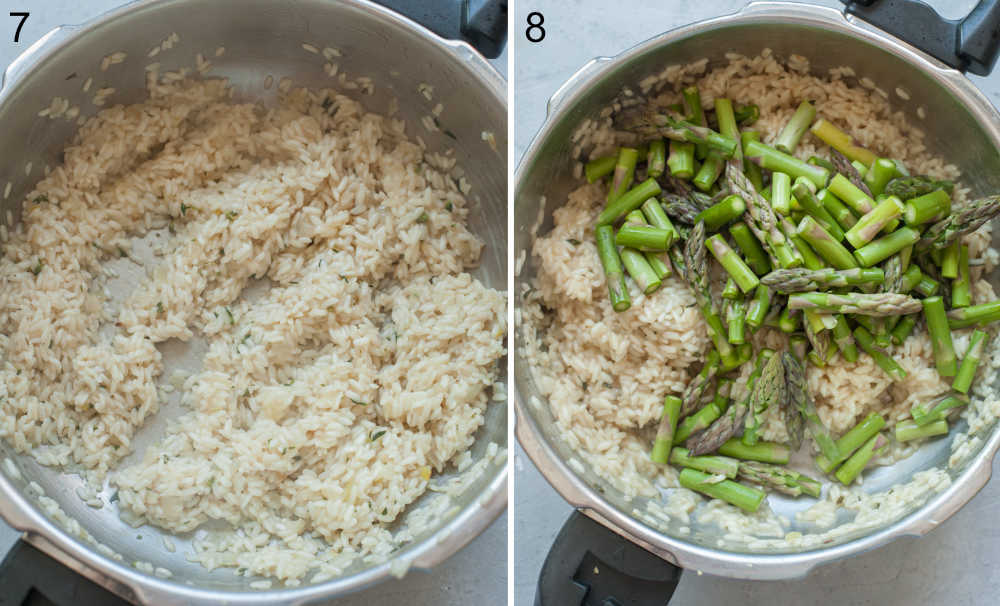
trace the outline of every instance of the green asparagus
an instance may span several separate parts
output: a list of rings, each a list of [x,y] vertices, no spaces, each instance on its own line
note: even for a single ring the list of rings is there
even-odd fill
[[[795,269],[777,269],[765,275],[760,279],[761,283],[779,292],[786,293],[802,292],[830,288],[839,288],[869,284],[881,284],[884,279],[884,271],[879,268],[857,268],[842,270],[828,268],[819,270]]]
[[[935,363],[939,374],[944,377],[954,377],[957,371],[956,357],[943,299],[938,296],[925,298],[922,302],[924,314],[934,353]]]
[[[970,338],[969,345],[959,367],[953,382],[952,388],[960,393],[967,394],[970,388],[982,355],[985,344],[986,334],[983,330],[976,329]]]
[[[670,455],[680,416],[682,400],[675,396],[669,395],[664,398],[664,403],[651,455],[651,460],[656,463],[666,464]]]
[[[919,312],[921,308],[921,302],[909,296],[895,293],[874,293],[870,294],[853,292],[841,294],[814,291],[791,294],[788,300],[788,308],[793,309],[811,309],[827,313],[848,314],[857,314],[873,316],[893,316]]]
[[[612,307],[617,313],[627,310],[631,304],[629,293],[625,282],[624,273],[618,251],[614,241],[614,229],[609,225],[596,227],[596,243],[602,265],[605,271]]]
[[[741,484],[727,479],[719,480],[717,476],[711,475],[689,468],[684,468],[679,475],[679,482],[682,487],[704,494],[709,497],[725,501],[751,513],[756,512],[766,496],[765,492]]]

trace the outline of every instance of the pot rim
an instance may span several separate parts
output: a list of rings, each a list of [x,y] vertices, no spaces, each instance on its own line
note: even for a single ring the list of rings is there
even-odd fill
[[[605,527],[677,566],[726,577],[756,580],[775,580],[802,577],[816,566],[882,546],[902,536],[922,536],[958,511],[985,485],[991,476],[992,460],[1000,445],[1000,423],[994,425],[988,440],[946,489],[930,497],[919,509],[865,536],[829,547],[784,554],[755,554],[712,549],[667,535],[628,515],[594,489],[556,453],[552,440],[544,434],[522,400],[516,370],[512,397],[515,411],[515,435],[529,457],[549,483],[570,504]],[[752,2],[740,11],[676,28],[640,43],[612,57],[596,57],[571,76],[549,99],[545,121],[523,154],[515,172],[515,205],[528,170],[553,128],[569,114],[582,95],[612,67],[635,60],[649,52],[710,30],[736,25],[765,24],[807,25],[840,33],[881,47],[900,60],[915,66],[951,92],[970,112],[1000,150],[1000,115],[985,95],[958,71],[893,36],[836,9],[793,2],[764,2]],[[515,352],[515,369],[531,367]]]
[[[449,521],[420,541],[407,544],[396,556],[352,574],[298,587],[235,591],[209,589],[185,584],[181,578],[162,579],[111,559],[61,528],[20,492],[6,474],[0,472],[0,515],[10,526],[23,533],[22,537],[61,563],[109,590],[132,601],[155,604],[244,604],[248,605],[303,604],[360,591],[387,579],[415,568],[427,570],[443,562],[483,532],[506,509],[508,465],[504,464],[477,496]],[[136,0],[98,15],[81,23],[56,27],[25,50],[0,75],[0,107],[25,77],[76,39],[106,24],[135,11],[186,0]],[[465,67],[503,106],[507,106],[506,81],[490,63],[465,41],[446,39],[407,17],[370,0],[339,0],[361,10],[370,18],[409,29],[448,53],[457,64]]]

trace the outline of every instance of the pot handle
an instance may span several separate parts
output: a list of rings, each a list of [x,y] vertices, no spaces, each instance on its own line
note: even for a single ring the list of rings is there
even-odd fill
[[[668,604],[680,580],[682,569],[658,557],[587,517],[578,511],[574,511],[564,524],[547,555],[538,580],[534,606],[611,606],[615,605],[662,606]]]
[[[488,59],[494,59],[501,54],[506,43],[507,31],[507,0],[375,0],[380,4],[402,14],[447,39],[463,40],[471,45]]]
[[[1000,51],[1000,0],[980,0],[973,10],[962,19],[950,20],[942,18],[933,8],[919,0],[841,0],[845,6],[845,11],[924,51],[949,66],[964,72],[985,76],[991,72]]]
[[[23,539],[19,539],[14,545],[0,564],[0,584],[4,594],[0,601],[4,604],[35,604],[42,603],[65,604],[100,604],[104,606],[129,606],[130,602],[114,594],[64,565]],[[44,597],[44,601],[38,599],[40,595]]]

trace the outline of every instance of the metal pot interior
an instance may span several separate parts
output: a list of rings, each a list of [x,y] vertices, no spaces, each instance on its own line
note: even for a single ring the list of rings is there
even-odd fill
[[[235,100],[274,104],[279,80],[289,76],[296,86],[344,89],[323,72],[325,57],[305,51],[302,43],[339,48],[343,56],[334,59],[349,77],[370,76],[375,84],[374,96],[355,90],[342,91],[360,100],[371,112],[386,113],[394,97],[411,139],[420,136],[432,152],[453,148],[471,186],[471,228],[487,243],[475,276],[490,287],[506,290],[506,111],[504,82],[470,47],[445,42],[408,23],[388,16],[384,9],[363,3],[307,0],[291,3],[262,0],[211,2],[182,0],[142,2],[119,9],[112,17],[50,35],[10,69],[0,95],[0,147],[9,151],[0,167],[0,190],[9,180],[12,190],[1,206],[18,220],[20,201],[41,177],[43,166],[60,164],[63,148],[78,129],[75,121],[37,117],[37,112],[49,104],[53,96],[62,96],[88,117],[101,109],[90,102],[97,88],[116,88],[105,106],[138,102],[145,97],[145,66],[157,61],[161,72],[194,66],[199,53],[214,64],[207,77],[227,77],[235,88]],[[196,588],[221,592],[247,592],[247,581],[222,568],[213,572],[185,560],[190,537],[174,537],[177,553],[164,550],[159,529],[146,525],[135,530],[120,520],[113,505],[95,511],[74,494],[81,482],[78,477],[45,467],[1,444],[0,457],[11,457],[23,476],[23,481],[8,480],[12,490],[32,504],[36,501],[24,484],[33,480],[89,533],[123,557],[124,568],[69,535],[47,538],[69,551],[88,554],[104,573],[117,567],[134,576],[133,561],[145,561],[173,572],[171,582],[143,575],[151,582],[183,592]],[[486,526],[501,510],[505,501],[505,461],[497,460],[457,498],[436,526],[393,555],[399,573],[409,565],[430,566],[447,557]],[[285,599],[324,596],[364,586],[388,574],[390,564],[355,563],[342,577],[326,582],[322,588],[290,590]],[[490,441],[506,448],[507,413],[504,404],[491,405],[472,451],[474,460],[482,458]],[[137,454],[162,434],[166,415],[180,412],[176,406],[160,412],[137,437]],[[440,119],[442,132],[428,132],[420,123],[439,102],[445,107]],[[181,38],[172,50],[148,59],[150,50],[175,31]],[[11,523],[33,525],[44,515],[38,509],[17,512]],[[119,50],[128,54],[125,62],[101,71],[102,58]],[[430,100],[418,90],[425,82],[433,88]],[[90,76],[94,82],[88,94],[80,89]],[[484,130],[494,133],[495,146],[484,140]],[[234,599],[234,594],[210,594],[221,599]],[[266,77],[273,76],[273,86],[265,88]],[[225,47],[224,55],[215,57],[217,47]],[[505,377],[505,359],[499,371]]]
[[[868,77],[891,95],[892,109],[904,112],[913,125],[924,130],[929,150],[959,166],[974,196],[995,193],[1000,187],[1000,138],[993,123],[997,115],[981,95],[973,101],[972,85],[956,72],[943,70],[925,56],[883,36],[848,23],[838,11],[774,2],[734,15],[675,30],[640,45],[610,60],[600,60],[559,91],[550,105],[548,120],[519,165],[515,193],[514,259],[526,255],[523,269],[515,278],[515,294],[535,277],[531,230],[544,195],[546,201],[539,235],[552,229],[552,213],[582,181],[572,175],[575,159],[572,132],[615,100],[626,85],[639,94],[639,81],[669,66],[709,58],[709,68],[726,64],[727,51],[753,57],[768,47],[781,59],[796,53],[810,59],[812,74],[823,75],[832,67],[852,66],[859,78]],[[968,500],[988,477],[989,461],[997,445],[996,423],[983,432],[983,443],[968,459],[949,470],[953,484],[940,495],[908,505],[904,514],[882,526],[845,534],[814,550],[810,560],[764,556],[798,553],[798,548],[753,547],[726,539],[726,532],[714,524],[700,525],[692,515],[690,526],[678,520],[657,524],[638,518],[633,511],[645,509],[645,498],[628,501],[621,492],[596,476],[585,461],[565,445],[521,351],[514,353],[519,437],[538,466],[572,504],[671,561],[721,575],[751,578],[782,578],[803,574],[816,562],[873,547],[899,534],[913,533],[911,521],[926,515],[932,507],[949,515]],[[930,442],[911,457],[866,473],[863,490],[872,494],[910,480],[917,471],[948,465],[951,439]],[[795,515],[814,501],[769,494],[770,508],[792,521],[788,531],[810,532],[795,522]],[[578,473],[565,463],[572,458],[582,461],[585,472]],[[835,527],[850,521],[854,516],[841,509]],[[907,102],[892,92],[898,87],[910,94]],[[953,428],[951,435],[968,430],[964,420]],[[927,119],[918,118],[917,108],[924,107]],[[999,285],[995,271],[990,281]],[[529,404],[537,397],[541,406]]]

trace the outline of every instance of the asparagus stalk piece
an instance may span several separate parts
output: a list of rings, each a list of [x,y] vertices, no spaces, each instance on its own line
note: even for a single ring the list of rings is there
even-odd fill
[[[870,294],[853,292],[841,294],[815,291],[791,294],[788,300],[788,309],[811,309],[828,313],[845,314],[856,314],[874,316],[894,316],[920,312],[922,302],[909,296],[895,293],[874,293]]]
[[[600,259],[605,272],[609,291],[609,295],[613,309],[617,312],[627,311],[631,303],[628,289],[625,283],[624,275],[618,251],[615,245],[613,229],[610,225],[596,227],[596,243]]]
[[[960,250],[958,268],[958,276],[952,283],[952,290],[951,303],[954,308],[966,307],[971,304],[971,280],[969,262],[968,245],[961,245]]]
[[[606,201],[610,204],[616,200],[627,191],[633,182],[635,169],[638,157],[638,150],[634,148],[622,147],[619,151],[616,162],[612,179]]]
[[[826,168],[832,174],[837,172],[835,165],[829,160],[825,158],[816,155],[812,155],[808,160],[808,163]]]
[[[827,211],[844,231],[851,229],[857,222],[857,218],[851,210],[832,193],[827,189],[822,189],[817,194],[817,198],[823,205]]]
[[[655,252],[666,251],[673,242],[673,231],[642,224],[629,223],[622,226],[617,233],[615,239],[616,245],[630,247],[642,251],[651,251]]]
[[[825,473],[830,473],[839,464],[846,459],[872,437],[876,435],[887,424],[883,416],[873,412],[838,439],[835,444],[839,455],[835,458],[830,458],[822,454],[816,458],[817,467]]]
[[[744,216],[746,223],[760,242],[767,246],[772,259],[772,265],[780,265],[784,267],[791,267],[801,265],[802,259],[795,249],[790,245],[778,226],[776,215],[770,205],[754,188],[745,175],[739,170],[737,165],[731,162],[727,167],[727,178],[734,193],[739,194],[746,204],[747,210]]]
[[[764,189],[763,182],[763,174],[760,166],[752,162],[744,162],[744,172],[756,191],[761,191]],[[758,132],[754,131],[745,131],[740,135],[741,145],[741,149],[745,149],[749,141],[760,141],[760,136]]]
[[[921,426],[910,420],[905,420],[897,423],[895,430],[895,437],[898,442],[904,442],[946,434],[950,431],[946,420],[940,420]]]
[[[968,327],[976,325],[982,326],[1000,320],[1000,300],[995,300],[990,302],[985,303],[952,310],[947,313],[949,327],[954,330]]]
[[[747,397],[736,402],[708,428],[691,436],[684,444],[692,455],[700,455],[715,451],[724,443],[738,433],[739,429],[743,427],[745,417],[749,408],[750,397]],[[754,369],[747,381],[748,391],[752,391],[752,387],[767,361],[776,353],[769,349],[762,349],[758,354]]]
[[[775,142],[775,147],[779,150],[789,154],[793,153],[799,142],[809,127],[815,117],[816,113],[815,107],[808,101],[802,101],[791,118],[779,135]]]
[[[746,293],[755,288],[759,283],[759,279],[740,257],[728,244],[721,235],[717,234],[706,240],[706,246],[727,272],[734,280],[742,291]]]
[[[954,377],[957,371],[956,357],[943,299],[938,296],[925,298],[922,302],[924,310],[924,314],[930,336],[935,358],[936,367],[940,375],[944,377]]]
[[[869,212],[860,218],[857,223],[844,235],[850,244],[856,248],[860,248],[874,239],[883,228],[903,213],[904,207],[902,201],[898,198],[891,196],[882,200]]]
[[[952,214],[942,220],[935,223],[925,231],[917,246],[920,250],[929,247],[940,249],[945,248],[961,236],[974,231],[1000,213],[1000,195],[994,195],[972,201],[953,209]]]
[[[923,426],[936,421],[945,419],[952,409],[964,406],[968,403],[968,398],[949,394],[929,402],[921,403],[913,406],[910,412],[914,422],[918,426]]]
[[[792,177],[803,177],[808,179],[818,188],[824,187],[829,179],[829,170],[820,166],[812,165],[786,153],[758,141],[749,141],[743,151],[745,158],[759,165],[765,169],[787,173]]]
[[[717,231],[723,226],[730,222],[738,219],[746,210],[746,206],[743,200],[739,195],[731,194],[718,203],[704,210],[697,216],[695,220],[704,220],[708,231]]]
[[[729,232],[736,244],[742,252],[748,265],[755,274],[762,275],[767,273],[771,267],[766,253],[759,242],[744,222],[737,222],[730,226]]]
[[[661,188],[655,179],[650,178],[624,193],[608,204],[598,217],[597,226],[611,224],[620,217],[638,208],[648,199],[660,194]]]
[[[726,318],[728,326],[728,338],[729,342],[735,345],[740,345],[746,342],[745,331],[747,305],[742,297],[732,299],[728,300],[728,304],[726,310]]]
[[[917,293],[923,296],[933,296],[938,292],[939,286],[939,282],[928,276],[923,276],[915,289]]]
[[[753,297],[747,305],[746,322],[751,328],[756,329],[760,327],[764,322],[767,316],[770,307],[771,295],[770,290],[766,287],[758,284]]]
[[[758,442],[753,445],[748,445],[737,438],[731,438],[717,448],[720,454],[742,460],[749,460],[775,464],[787,464],[790,459],[790,450],[786,445],[770,442]]]
[[[846,361],[854,363],[858,358],[858,352],[852,332],[844,316],[838,315],[836,324],[832,331],[834,342]]]
[[[946,278],[953,279],[958,276],[958,269],[961,243],[956,239],[951,245],[944,249],[940,266],[942,276]]]
[[[828,190],[860,216],[864,215],[871,211],[875,205],[874,200],[842,174],[837,174],[832,177],[828,186]]]
[[[680,416],[682,400],[675,396],[669,395],[664,398],[664,403],[651,455],[651,460],[656,463],[666,464],[670,455]]]
[[[737,108],[734,113],[736,121],[745,126],[752,125],[759,117],[759,107],[755,104],[750,104]]]
[[[854,145],[853,138],[826,120],[821,118],[814,123],[810,129],[812,133],[825,143],[832,147],[852,161],[857,160],[869,167],[877,158],[875,154],[861,147]]]
[[[782,356],[782,361],[785,367],[787,386],[790,403],[798,411],[804,422],[805,427],[824,456],[832,459],[839,457],[839,451],[828,429],[823,423],[816,410],[814,402],[809,394],[806,382],[804,369],[798,357],[786,351]]]
[[[690,468],[684,468],[679,475],[679,483],[685,488],[698,492],[715,499],[719,499],[752,513],[757,511],[767,494],[760,490],[746,486],[728,479],[719,480],[717,476],[713,476]]]
[[[662,139],[657,139],[649,143],[649,149],[647,159],[647,176],[655,178],[663,174],[666,164],[666,142]]]
[[[834,150],[831,155],[831,160],[835,167],[835,172],[844,175],[855,186],[871,198],[874,197],[870,189],[863,179],[867,172],[867,165],[861,163],[857,161],[852,161],[842,154]]]
[[[822,484],[818,481],[798,472],[779,466],[751,461],[739,462],[738,469],[740,478],[751,483],[795,497],[805,494],[814,497],[820,497]]]
[[[661,280],[672,275],[672,269],[670,263],[669,256],[664,252],[657,252],[649,250],[644,250],[643,255],[646,261],[657,277]],[[625,226],[639,226],[648,227],[648,224],[643,213],[638,210],[635,210],[628,213],[625,220]],[[624,244],[628,244],[629,236],[623,242],[620,231],[616,238],[616,243],[620,245]],[[667,239],[672,241],[676,233],[671,224]],[[663,213],[655,199],[647,200],[647,203],[651,202]],[[638,240],[634,240],[635,243],[642,243]]]
[[[797,229],[799,235],[825,260],[836,269],[846,270],[858,267],[858,263],[848,250],[831,236],[817,221],[807,214],[802,218]]]
[[[805,310],[803,313],[803,323],[806,336],[809,341],[816,356],[814,363],[818,366],[824,366],[827,357],[830,352],[830,334],[826,332],[827,329],[821,315],[813,310]]]
[[[900,320],[891,331],[892,342],[898,345],[903,343],[912,333],[917,321],[917,316],[913,314],[902,317]]]
[[[913,226],[939,220],[951,214],[951,198],[944,189],[938,189],[928,193],[908,200],[905,205],[904,219],[907,224]]]
[[[732,277],[728,277],[721,294],[722,294],[723,299],[736,299],[743,296]]]
[[[786,173],[777,171],[772,173],[772,180],[771,203],[776,212],[782,215],[788,215],[791,211],[791,177]]]
[[[915,229],[908,227],[902,227],[893,232],[869,243],[855,250],[854,256],[863,266],[870,267],[901,251],[902,249],[915,243],[920,239],[920,233]]]
[[[691,182],[701,191],[706,192],[710,190],[721,174],[726,163],[725,157],[716,150],[710,151]]]
[[[800,269],[777,269],[765,275],[760,279],[761,283],[779,292],[786,293],[804,292],[821,289],[837,288],[882,283],[884,279],[884,271],[879,268],[857,268],[842,270],[827,268],[819,270]]]
[[[895,292],[907,293],[913,290],[920,282],[924,275],[917,264],[911,264],[902,275],[900,282],[899,289]]]
[[[693,143],[671,140],[669,146],[669,156],[667,163],[670,170],[670,174],[678,178],[689,179],[693,177],[694,173],[694,161],[695,147]]]
[[[585,166],[585,175],[588,183],[593,183],[610,174],[613,172],[617,163],[617,156],[608,156],[589,161]]]
[[[960,393],[967,394],[970,388],[982,355],[985,344],[986,332],[976,329],[970,338],[970,342],[968,347],[953,381],[952,388]]]
[[[651,198],[645,201],[641,206],[643,215],[650,225],[673,232],[673,236],[672,241],[676,240],[679,236],[675,228],[658,200]]]
[[[645,294],[650,294],[659,288],[662,282],[647,260],[643,253],[635,249],[626,247],[621,249],[620,253],[622,262],[629,276],[634,280],[641,291]]]
[[[939,181],[926,177],[917,176],[919,177],[897,177],[891,180],[886,186],[883,192],[888,195],[894,195],[904,200],[910,200],[930,193],[939,189],[950,195],[953,190],[954,184],[950,181],[945,180]]]
[[[720,362],[720,357],[717,351],[711,350],[706,357],[702,368],[696,377],[692,379],[687,386],[683,394],[682,399],[683,403],[680,414],[681,418],[687,417],[696,409],[707,389],[711,384],[719,370]]]
[[[693,434],[704,430],[723,414],[722,408],[717,402],[713,400],[694,413],[684,418],[680,423],[674,438],[674,444],[681,444]]]
[[[907,372],[894,360],[878,348],[875,343],[875,339],[869,330],[862,326],[857,326],[854,331],[855,340],[860,348],[873,358],[877,365],[881,368],[892,378],[898,381],[902,380],[907,376]]]
[[[873,196],[879,196],[884,192],[887,185],[894,177],[896,170],[895,163],[891,160],[882,158],[878,158],[870,165],[869,169],[864,178],[864,182],[868,187]]]
[[[741,137],[731,100],[719,97],[714,102],[715,112],[720,134],[739,142]],[[733,157],[742,163],[742,154],[741,147],[738,145]]]
[[[763,423],[763,418],[767,411],[772,405],[779,406],[787,397],[787,391],[783,365],[780,356],[773,356],[770,360],[766,363],[750,394],[750,401],[748,413],[745,418],[742,442],[748,446],[753,446],[760,441],[759,431]]]
[[[838,224],[815,195],[813,185],[806,179],[800,178],[795,180],[792,192],[804,211],[814,219],[838,242],[843,240],[845,234]]]
[[[729,457],[709,456],[693,457],[686,447],[676,446],[670,452],[670,463],[677,467],[685,467],[716,475],[725,476],[730,479],[735,479],[740,469],[740,462]]]
[[[677,467],[695,469],[709,474],[725,476],[730,479],[735,479],[739,471],[740,462],[732,458],[721,456],[692,456],[688,450],[682,447],[674,447],[670,453],[670,463]]]
[[[856,452],[836,471],[835,476],[843,485],[850,485],[854,481],[875,454],[880,451],[888,445],[888,440],[881,434],[877,434],[863,444],[862,447]]]
[[[779,317],[779,330],[786,333],[795,333],[799,328],[801,319],[798,313],[785,307],[782,311]]]

